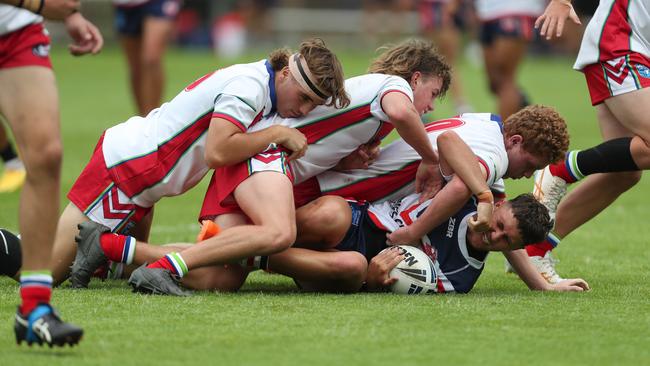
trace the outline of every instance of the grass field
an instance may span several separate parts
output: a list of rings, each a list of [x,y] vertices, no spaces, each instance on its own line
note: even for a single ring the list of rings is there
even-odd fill
[[[635,365],[647,363],[650,358],[650,277],[650,228],[647,224],[650,182],[647,177],[600,216],[565,239],[556,253],[562,261],[557,268],[564,277],[583,277],[594,289],[587,293],[532,293],[514,276],[504,274],[501,255],[492,254],[482,277],[471,294],[413,297],[384,294],[334,295],[299,294],[287,278],[255,273],[239,294],[200,293],[191,298],[157,297],[134,295],[124,282],[93,282],[89,291],[73,291],[65,285],[55,291],[53,301],[66,319],[84,326],[86,334],[80,348],[56,350],[15,347],[11,327],[18,298],[16,282],[0,278],[0,365],[126,365],[145,364],[294,365],[409,365],[413,364],[554,365]],[[130,117],[134,111],[127,90],[124,63],[118,51],[109,49],[95,58],[75,59],[66,55],[60,45],[53,53],[60,88],[65,159],[63,169],[62,198],[87,161],[101,131]],[[569,122],[573,148],[584,148],[600,141],[597,125],[582,75],[571,70],[571,59],[529,59],[522,69],[521,81],[535,102],[556,106]],[[157,207],[151,238],[153,242],[192,241],[196,232],[196,218],[205,188],[205,181],[184,196],[162,200]],[[221,65],[210,54],[173,51],[167,61],[169,98],[197,77]],[[492,111],[493,101],[487,94],[481,70],[462,65],[463,80],[476,110]],[[0,226],[16,231],[19,194],[0,195]],[[370,57],[369,53],[342,53],[341,58],[348,76],[363,73]],[[509,182],[509,195],[530,191],[531,181]],[[446,117],[452,113],[448,101],[443,101],[433,116]]]

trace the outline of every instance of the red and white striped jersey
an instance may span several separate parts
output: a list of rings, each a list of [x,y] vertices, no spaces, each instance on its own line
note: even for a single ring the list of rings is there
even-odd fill
[[[273,72],[269,64],[263,60],[255,63],[234,65],[206,75],[191,84],[169,102],[154,110],[145,117],[133,117],[125,122],[108,129],[105,134],[102,146],[106,165],[116,185],[136,204],[143,207],[150,207],[162,197],[178,195],[188,190],[200,181],[209,169],[204,159],[206,136],[212,118],[219,117],[231,122],[245,132],[262,117],[272,111],[275,94]]]
[[[330,194],[373,202],[401,198],[415,192],[414,185],[415,174],[420,162],[420,158],[416,151],[400,139],[383,148],[377,160],[367,169],[357,169],[343,172],[327,171],[317,176],[322,194]],[[428,123],[425,127],[433,147],[437,150],[437,137],[445,131],[452,130],[458,134],[474,153],[487,172],[487,183],[491,186],[498,182],[506,172],[508,165],[508,158],[505,148],[501,122],[498,116],[486,113],[467,113],[460,116]]]
[[[573,68],[580,71],[588,65],[610,60],[636,52],[650,58],[650,1],[646,0],[633,1],[629,0],[601,0],[596,12],[586,27],[577,59]]]
[[[309,145],[306,153],[302,158],[291,162],[291,167],[295,177],[295,184],[300,183],[325,171],[334,167],[340,160],[348,155],[361,145],[375,139],[380,139],[386,136],[393,128],[387,116],[382,109],[381,105],[382,97],[391,92],[399,92],[405,94],[412,102],[413,98],[412,89],[406,80],[397,76],[381,74],[366,74],[345,80],[345,89],[349,96],[351,101],[350,105],[343,109],[337,109],[331,106],[319,106],[303,118],[282,118],[278,116],[260,121],[252,130],[257,130],[267,127],[272,124],[279,124],[295,128],[302,132],[307,138]]]
[[[536,17],[542,14],[547,1],[545,0],[476,0],[475,5],[478,18],[482,21],[488,21],[509,16],[531,16]]]
[[[0,4],[0,36],[10,33],[31,24],[42,22],[44,18],[27,10],[10,5]]]

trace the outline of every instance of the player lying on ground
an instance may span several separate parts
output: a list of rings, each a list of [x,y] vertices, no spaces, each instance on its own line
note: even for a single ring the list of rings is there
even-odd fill
[[[286,117],[297,117],[305,115],[318,105],[326,103],[337,107],[346,106],[349,101],[345,92],[341,65],[335,55],[319,39],[302,42],[299,52],[292,54],[286,48],[273,51],[267,60],[230,66],[205,75],[188,86],[170,101],[143,117],[134,117],[105,131],[99,141],[90,161],[67,195],[70,201],[59,220],[51,265],[55,283],[60,283],[67,278],[76,250],[74,239],[78,224],[90,220],[100,222],[116,232],[128,232],[145,241],[148,237],[155,203],[164,197],[179,195],[195,186],[211,168],[239,162],[264,150],[272,143],[280,144],[293,153],[289,158],[299,158],[307,147],[304,135],[298,131],[284,126],[274,126],[253,133],[250,128],[263,117],[277,113]]]

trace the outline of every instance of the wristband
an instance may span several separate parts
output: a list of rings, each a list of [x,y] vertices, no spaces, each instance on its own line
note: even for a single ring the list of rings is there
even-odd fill
[[[491,205],[494,201],[494,198],[492,193],[491,190],[486,190],[476,195],[479,203],[491,203]]]

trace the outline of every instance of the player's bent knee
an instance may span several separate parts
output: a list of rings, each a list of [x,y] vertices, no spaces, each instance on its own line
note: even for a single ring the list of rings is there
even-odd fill
[[[294,243],[296,239],[296,230],[295,225],[289,225],[284,229],[278,228],[274,228],[269,230],[267,235],[268,239],[268,253],[276,253],[287,249],[291,247]]]
[[[357,252],[349,251],[351,252],[340,252],[332,266],[332,277],[336,279],[355,280],[359,280],[362,282],[365,277],[367,269],[367,262],[364,256]]]
[[[618,173],[613,181],[615,185],[625,191],[637,184],[641,179],[642,175],[642,171],[633,171],[627,172]]]

